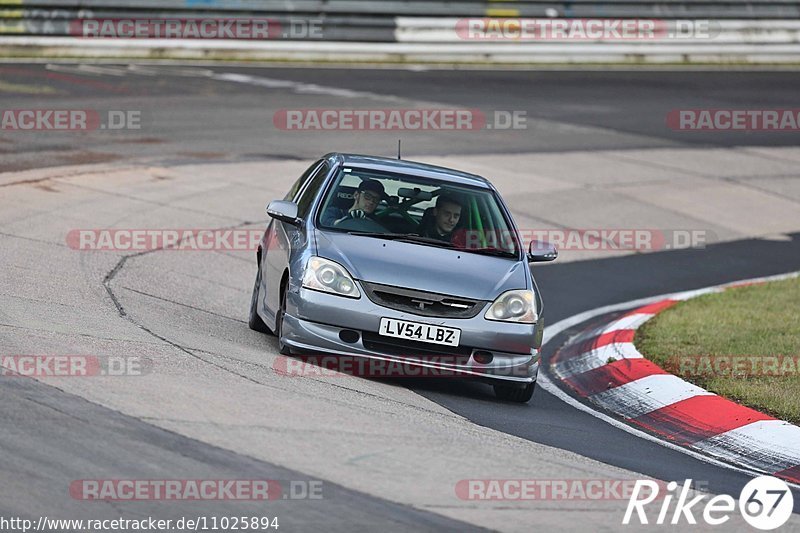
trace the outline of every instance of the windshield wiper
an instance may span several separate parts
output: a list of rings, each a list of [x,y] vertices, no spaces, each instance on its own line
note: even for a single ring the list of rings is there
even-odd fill
[[[380,239],[395,240],[411,242],[446,248],[452,248],[455,246],[448,241],[444,241],[437,239],[422,236],[417,234],[409,233],[380,233],[353,231],[349,231],[348,234],[352,235],[378,238]]]
[[[475,248],[471,249],[467,248],[468,249],[459,249],[462,251],[483,255],[487,255],[500,257],[517,258],[518,256],[516,253],[505,250],[494,248]]]

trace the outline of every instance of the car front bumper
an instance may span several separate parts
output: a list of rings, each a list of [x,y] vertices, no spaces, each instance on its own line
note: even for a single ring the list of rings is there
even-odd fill
[[[483,318],[485,308],[475,317],[468,319],[435,318],[412,314],[377,305],[362,294],[361,299],[352,299],[302,288],[288,292],[282,340],[286,345],[305,354],[327,354],[395,362],[430,370],[426,375],[485,378],[523,385],[535,381],[538,372],[539,360],[537,325],[488,321]],[[461,329],[459,355],[454,355],[448,347],[426,343],[424,352],[415,352],[413,347],[401,353],[376,349],[365,337],[376,338],[381,317],[425,323]],[[358,339],[353,342],[346,342],[339,336],[343,329],[358,332]],[[491,362],[484,364],[478,363],[474,356],[476,351],[489,352],[492,356]],[[379,338],[402,344],[402,339]],[[441,349],[442,356],[430,356]]]

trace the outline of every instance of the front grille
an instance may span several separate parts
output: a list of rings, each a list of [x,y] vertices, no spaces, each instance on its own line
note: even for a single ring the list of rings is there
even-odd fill
[[[400,311],[407,312],[422,316],[450,318],[473,318],[483,308],[486,302],[477,300],[410,289],[372,283],[362,281],[366,294],[371,301],[379,305]]]
[[[421,358],[427,361],[461,365],[467,364],[472,352],[472,347],[437,345],[402,339],[383,336],[370,332],[363,332],[362,337],[363,344],[366,349],[392,355]]]

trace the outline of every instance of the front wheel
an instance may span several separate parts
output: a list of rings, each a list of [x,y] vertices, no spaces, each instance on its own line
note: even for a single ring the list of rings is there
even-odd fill
[[[291,347],[282,342],[284,319],[286,312],[286,301],[288,289],[288,286],[283,286],[281,292],[281,296],[280,307],[277,318],[276,334],[278,341],[279,353],[283,355],[292,355]]]
[[[252,293],[248,321],[248,326],[253,330],[264,333],[273,333],[264,322],[258,314],[257,309],[258,309],[260,289],[262,276],[261,275],[261,269],[259,265],[254,287]]]
[[[532,398],[535,388],[535,381],[528,384],[524,387],[519,387],[511,385],[494,384],[493,387],[497,398],[501,400],[520,403],[526,403]]]

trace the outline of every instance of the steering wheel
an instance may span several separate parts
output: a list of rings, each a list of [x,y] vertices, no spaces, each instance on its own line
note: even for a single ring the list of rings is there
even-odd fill
[[[373,219],[368,217],[362,218],[352,218],[348,217],[341,220],[339,222],[335,223],[333,227],[351,231],[359,231],[377,233],[387,233],[389,230]]]
[[[392,213],[398,213],[402,216],[404,220],[412,224],[417,224],[417,222],[406,210],[400,209],[401,205],[390,205],[385,209],[374,216],[379,219],[388,217]]]

